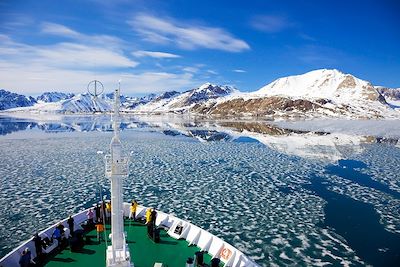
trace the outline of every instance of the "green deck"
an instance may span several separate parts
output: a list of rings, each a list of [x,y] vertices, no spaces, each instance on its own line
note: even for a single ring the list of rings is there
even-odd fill
[[[131,255],[131,259],[135,267],[152,267],[156,261],[164,264],[164,266],[173,267],[184,266],[188,257],[194,257],[194,253],[200,249],[195,246],[189,246],[186,240],[177,240],[169,236],[163,229],[160,234],[161,239],[160,243],[155,243],[147,237],[147,227],[143,224],[127,220],[125,223],[125,230],[127,233],[127,241]],[[45,266],[56,267],[95,266],[105,266],[105,257],[106,245],[104,241],[99,244],[97,241],[97,235],[95,229],[85,235],[90,237],[91,241],[87,243],[81,251],[77,252],[72,252],[67,248],[57,254],[49,256],[46,260]],[[211,259],[210,254],[204,254],[204,262],[209,263]],[[106,226],[107,236],[110,230],[110,226]]]

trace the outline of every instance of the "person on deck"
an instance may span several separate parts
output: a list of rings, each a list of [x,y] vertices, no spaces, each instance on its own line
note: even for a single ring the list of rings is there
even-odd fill
[[[156,225],[156,223],[157,211],[156,213],[155,209],[152,209],[151,214],[151,223],[153,227],[154,229]]]
[[[60,222],[57,226],[57,227],[60,231],[60,234],[63,235],[64,233],[64,225]]]
[[[43,238],[42,241],[42,247],[45,249],[50,246],[52,242],[49,238],[49,236],[48,238],[47,236]]]
[[[41,257],[42,253],[42,238],[37,234],[39,233],[36,233],[33,238],[33,241],[35,245],[36,256],[39,258]]]
[[[134,200],[133,199],[130,207],[130,210],[129,219],[132,219],[132,217],[135,222],[136,218],[136,210],[138,205],[136,201]]]
[[[70,233],[73,237],[74,233],[74,220],[71,215],[70,217],[69,215],[68,221],[67,219],[67,224],[68,224],[70,231]]]
[[[110,222],[111,216],[111,202],[106,202],[106,222]]]
[[[151,218],[152,208],[148,208],[146,211],[145,217],[146,219],[146,224],[149,224],[151,222]]]
[[[97,238],[99,243],[101,242],[101,240],[105,241],[104,238],[103,234],[104,232],[104,226],[102,221],[101,220],[96,223]]]
[[[95,208],[96,222],[97,222],[99,221],[101,217],[100,217],[101,215],[100,210],[100,206],[98,203]]]
[[[89,210],[86,215],[87,215],[88,223],[88,224],[90,227],[91,228],[94,224],[93,217],[94,219],[94,213],[92,208],[90,209]]]
[[[33,264],[37,264],[32,260],[31,255],[31,253],[29,249],[30,248],[25,248],[25,249],[22,253],[20,258],[19,263],[21,267],[26,267],[30,266],[31,262]]]
[[[61,243],[61,232],[59,227],[55,227],[52,235],[52,238],[54,238],[58,240],[58,245],[62,244]]]

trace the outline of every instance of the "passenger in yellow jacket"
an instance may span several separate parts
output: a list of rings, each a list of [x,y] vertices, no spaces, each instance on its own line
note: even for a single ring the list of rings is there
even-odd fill
[[[131,204],[130,209],[129,219],[132,219],[132,217],[134,221],[136,217],[136,210],[138,205],[136,201],[134,199]]]
[[[106,202],[105,210],[106,212],[106,222],[111,222],[111,202]]]
[[[151,218],[152,208],[148,208],[146,211],[146,216],[145,214],[146,220],[146,224],[150,223],[151,222]]]

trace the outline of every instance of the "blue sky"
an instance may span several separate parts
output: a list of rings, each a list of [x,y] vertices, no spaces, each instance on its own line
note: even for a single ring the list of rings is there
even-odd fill
[[[136,1],[121,0],[107,1],[94,0],[88,1],[4,1],[0,2],[0,88],[5,88],[16,92],[34,95],[50,90],[84,92],[89,80],[98,79],[104,83],[107,91],[111,91],[121,78],[124,92],[131,95],[141,95],[169,90],[186,90],[208,82],[233,85],[243,91],[253,91],[280,77],[304,73],[311,70],[323,68],[335,68],[378,85],[400,88],[400,1],[207,1],[160,1],[156,0]]]

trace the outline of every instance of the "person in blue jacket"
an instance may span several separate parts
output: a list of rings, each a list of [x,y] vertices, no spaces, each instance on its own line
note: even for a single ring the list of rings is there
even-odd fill
[[[59,227],[55,227],[54,230],[53,235],[52,233],[52,238],[54,238],[58,240],[58,241],[60,245],[61,239],[61,232]]]

